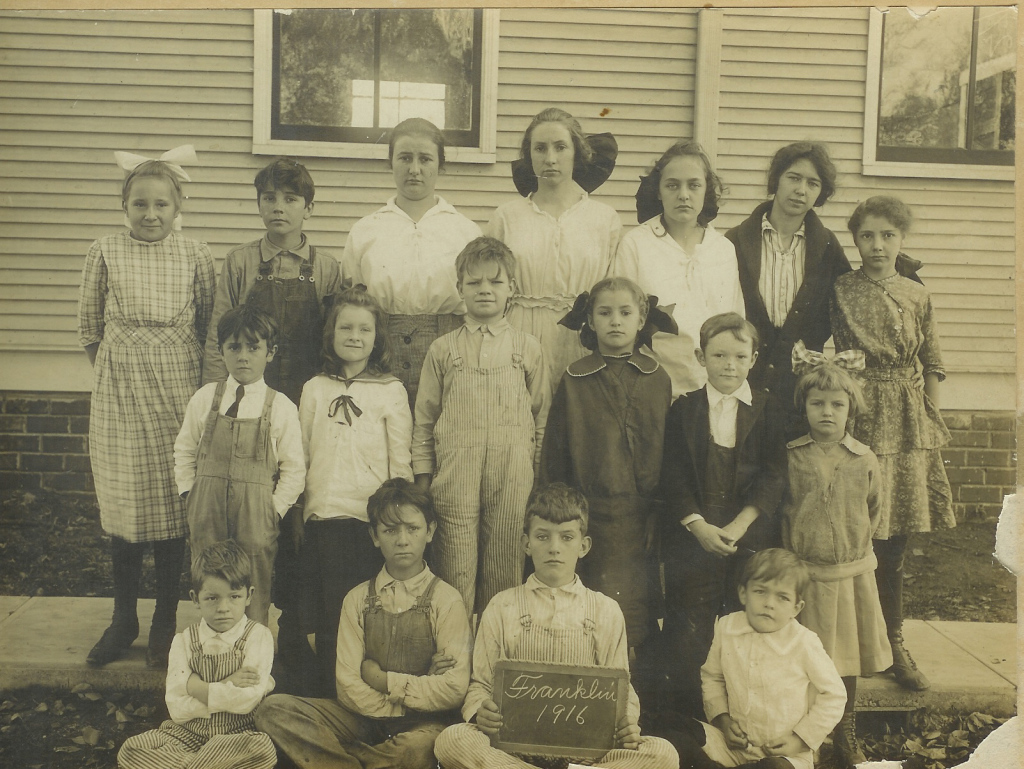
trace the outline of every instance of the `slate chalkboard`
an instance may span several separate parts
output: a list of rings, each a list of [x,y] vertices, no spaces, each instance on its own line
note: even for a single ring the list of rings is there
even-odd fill
[[[577,758],[599,758],[614,747],[615,725],[625,712],[628,695],[628,673],[619,669],[502,660],[495,665],[492,695],[504,722],[493,746],[509,753]]]

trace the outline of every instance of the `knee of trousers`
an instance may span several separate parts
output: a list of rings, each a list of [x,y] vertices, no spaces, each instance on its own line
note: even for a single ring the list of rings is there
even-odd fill
[[[448,726],[437,737],[434,743],[434,754],[440,763],[446,766],[450,764],[461,765],[460,757],[465,757],[467,746],[483,734],[474,725],[463,723]]]

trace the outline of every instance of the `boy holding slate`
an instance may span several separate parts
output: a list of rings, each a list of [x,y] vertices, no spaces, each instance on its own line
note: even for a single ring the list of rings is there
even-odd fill
[[[494,597],[482,615],[474,649],[473,676],[462,712],[468,723],[450,726],[436,739],[435,754],[445,769],[474,769],[478,767],[526,768],[536,766],[491,746],[502,728],[502,717],[493,695],[494,667],[500,659],[628,669],[628,649],[623,614],[614,600],[583,586],[575,572],[578,560],[589,552],[592,540],[586,535],[588,519],[587,501],[581,493],[559,482],[537,489],[527,506],[522,543],[536,570],[523,585],[503,591]],[[625,769],[676,769],[679,765],[675,750],[664,740],[639,735],[639,701],[631,686],[625,714],[615,726],[615,747],[592,765]]]

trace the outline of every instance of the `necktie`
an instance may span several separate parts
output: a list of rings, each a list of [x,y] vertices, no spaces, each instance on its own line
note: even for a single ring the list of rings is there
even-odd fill
[[[225,413],[225,416],[233,418],[237,418],[238,408],[240,403],[244,396],[244,386],[240,384],[236,390],[235,400]]]

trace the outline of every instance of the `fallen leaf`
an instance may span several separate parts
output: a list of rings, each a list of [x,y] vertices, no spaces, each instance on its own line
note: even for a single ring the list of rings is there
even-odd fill
[[[82,728],[82,736],[85,740],[87,744],[94,746],[98,744],[101,735],[98,729],[88,726]]]
[[[35,712],[47,712],[49,709],[45,702],[41,702],[34,708]]]

